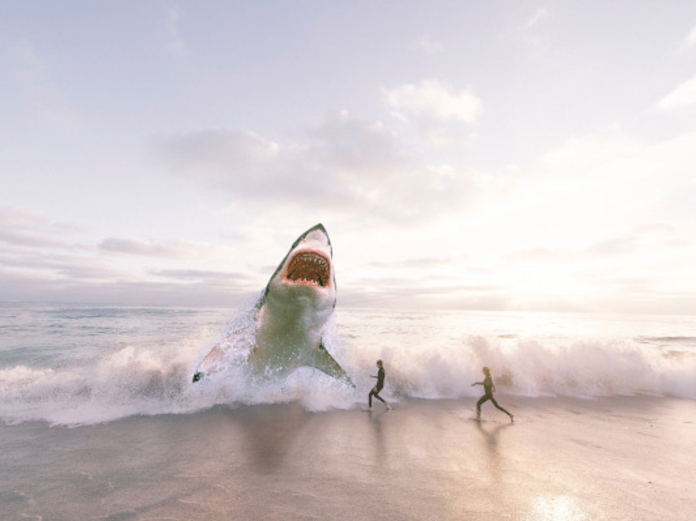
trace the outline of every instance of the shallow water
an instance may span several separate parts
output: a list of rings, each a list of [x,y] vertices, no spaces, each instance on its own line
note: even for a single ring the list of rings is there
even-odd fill
[[[279,381],[254,381],[240,368],[193,385],[190,378],[199,360],[227,332],[237,313],[220,309],[7,305],[0,307],[0,503],[0,518],[10,520],[153,519],[478,519],[534,521],[689,519],[696,502],[688,476],[696,461],[689,444],[696,433],[696,329],[690,317],[615,317],[542,313],[430,312],[338,309],[326,339],[327,347],[356,382],[356,390],[313,370],[299,369]],[[492,367],[500,403],[517,415],[515,425],[489,404],[484,405],[482,423],[473,421],[479,388],[471,388],[484,364]],[[387,413],[378,402],[372,414],[363,411],[377,357],[384,360],[388,378],[382,395],[397,406]]]
[[[505,404],[517,414],[514,425],[491,407],[484,406],[482,422],[473,421],[474,397],[451,400],[404,400],[391,412],[377,407],[372,414],[359,409],[309,412],[298,403],[227,407],[221,406],[192,414],[137,416],[100,424],[68,428],[32,422],[0,427],[0,518],[7,520],[204,520],[250,519],[461,520],[485,518],[494,521],[668,520],[689,521],[696,503],[690,476],[696,457],[690,446],[696,433],[696,401],[671,398],[526,398],[505,396]]]

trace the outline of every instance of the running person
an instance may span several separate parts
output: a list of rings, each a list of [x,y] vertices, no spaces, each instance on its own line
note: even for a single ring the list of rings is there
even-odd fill
[[[370,376],[377,379],[377,383],[375,387],[371,390],[368,396],[368,400],[369,404],[368,409],[371,410],[372,408],[372,400],[373,396],[379,400],[383,402],[388,411],[391,407],[389,405],[384,399],[379,396],[379,392],[383,389],[385,376],[385,373],[382,360],[381,359],[376,362],[378,368],[378,372],[377,376]]]
[[[472,384],[472,386],[481,385],[484,387],[484,395],[478,401],[476,405],[477,409],[477,419],[480,419],[481,409],[481,405],[490,399],[495,407],[508,415],[513,422],[515,417],[497,403],[493,395],[496,390],[491,375],[489,367],[483,367],[483,372],[485,377],[483,382],[476,382]]]

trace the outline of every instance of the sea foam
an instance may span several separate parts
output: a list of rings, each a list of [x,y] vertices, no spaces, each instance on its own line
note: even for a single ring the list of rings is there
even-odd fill
[[[636,395],[669,396],[696,399],[696,341],[677,321],[671,335],[587,333],[587,318],[565,318],[564,327],[547,330],[510,327],[510,315],[473,316],[462,314],[397,313],[350,311],[339,314],[325,333],[326,347],[354,380],[355,388],[311,368],[302,367],[282,375],[252,375],[236,345],[227,346],[227,367],[195,384],[190,380],[197,364],[210,347],[234,332],[254,327],[247,306],[229,323],[210,321],[208,315],[160,312],[151,320],[136,311],[117,310],[124,327],[99,334],[99,352],[92,349],[93,340],[84,340],[84,346],[56,353],[54,364],[47,362],[43,346],[41,357],[33,357],[31,346],[26,347],[26,360],[17,364],[17,349],[13,349],[12,362],[0,367],[0,417],[7,423],[37,420],[69,425],[100,423],[134,415],[189,414],[218,405],[229,406],[297,402],[310,411],[351,408],[362,405],[375,381],[377,359],[383,359],[387,375],[383,397],[392,402],[407,398],[440,399],[468,399],[480,396],[482,389],[470,385],[483,379],[481,367],[490,366],[499,395],[532,397],[567,396],[587,398]],[[73,314],[62,322],[61,335],[79,335],[85,320],[108,322],[111,317]],[[582,332],[567,333],[582,322]],[[664,318],[658,330],[666,328]],[[139,329],[133,334],[135,322]]]

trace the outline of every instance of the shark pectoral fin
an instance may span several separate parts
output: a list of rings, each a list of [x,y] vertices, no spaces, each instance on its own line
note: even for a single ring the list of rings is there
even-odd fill
[[[354,388],[356,387],[346,372],[331,355],[326,349],[322,342],[320,344],[315,352],[314,361],[314,367],[330,376],[340,378],[344,380]]]
[[[205,375],[216,371],[222,359],[223,355],[222,351],[219,346],[215,346],[206,356],[199,365],[193,376],[192,382],[194,383],[200,381]]]

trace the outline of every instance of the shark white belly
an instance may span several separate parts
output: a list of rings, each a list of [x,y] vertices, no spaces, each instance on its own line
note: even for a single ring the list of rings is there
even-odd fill
[[[318,224],[305,232],[296,240],[272,276],[253,311],[253,338],[245,339],[251,344],[243,356],[242,362],[247,364],[255,375],[279,376],[302,366],[313,367],[329,375],[353,384],[348,375],[327,350],[323,341],[323,333],[333,313],[336,303],[336,286],[331,242],[323,225]],[[234,331],[224,340],[211,349],[198,366],[193,377],[194,382],[224,368],[234,356],[229,356],[229,351],[237,344],[235,336],[243,334],[243,331]]]

